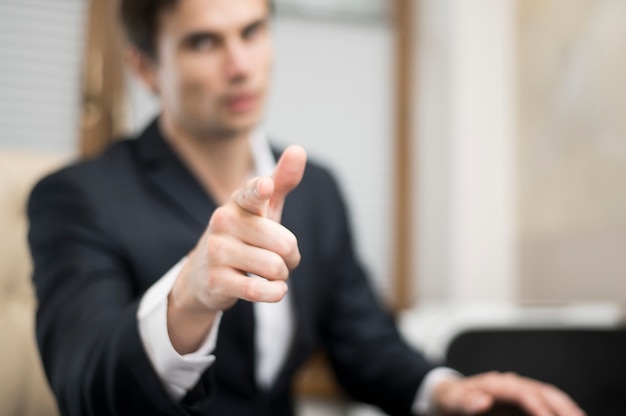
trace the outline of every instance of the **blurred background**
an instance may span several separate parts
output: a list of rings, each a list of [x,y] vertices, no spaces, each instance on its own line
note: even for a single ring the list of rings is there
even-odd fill
[[[514,317],[508,323],[527,319],[531,310],[534,321],[607,326],[619,324],[626,299],[626,40],[626,1],[610,0],[276,0],[277,12],[273,23],[277,52],[273,90],[265,121],[268,132],[277,144],[302,143],[313,157],[335,171],[350,205],[358,250],[382,298],[399,311],[401,327],[408,339],[438,356],[442,347],[431,339],[441,337],[441,328],[460,316],[493,319],[494,315]],[[113,2],[105,0],[0,0],[0,174],[0,184],[6,189],[16,181],[12,163],[33,154],[55,161],[39,165],[38,174],[67,160],[94,155],[113,138],[139,131],[158,111],[155,100],[123,68],[121,41],[117,38]],[[302,410],[307,414],[369,414],[370,410],[318,405]],[[0,222],[23,232],[25,225],[9,215]],[[21,240],[6,242],[7,250],[26,250]],[[11,204],[6,193],[0,199]]]

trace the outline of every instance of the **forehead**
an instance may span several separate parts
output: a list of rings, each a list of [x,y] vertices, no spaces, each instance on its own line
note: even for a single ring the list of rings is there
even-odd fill
[[[266,18],[270,11],[268,0],[179,0],[175,7],[162,13],[160,17],[160,25],[161,32],[171,32],[210,31],[216,33],[225,33],[230,31],[238,30],[255,21]]]

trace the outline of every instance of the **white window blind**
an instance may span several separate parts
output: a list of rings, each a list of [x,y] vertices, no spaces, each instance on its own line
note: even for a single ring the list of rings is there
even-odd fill
[[[388,299],[392,299],[393,277],[393,226],[394,222],[393,167],[393,31],[389,25],[356,25],[320,20],[304,21],[280,15],[275,21],[276,61],[271,98],[267,116],[267,132],[277,143],[285,145],[293,143],[304,145],[312,159],[320,161],[334,170],[347,199],[357,252],[369,270],[376,288]]]
[[[0,147],[72,152],[77,150],[79,128],[81,68],[88,0],[0,0]]]
[[[282,13],[313,17],[370,22],[380,20],[386,20],[390,11],[389,2],[385,0],[275,0],[278,12]]]

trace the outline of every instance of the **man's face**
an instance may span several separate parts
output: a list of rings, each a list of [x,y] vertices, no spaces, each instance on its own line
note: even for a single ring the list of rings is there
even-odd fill
[[[195,137],[228,137],[247,132],[257,124],[261,118],[270,76],[273,54],[269,30],[270,11],[267,0],[180,0],[174,9],[165,11],[161,15],[157,40],[157,57],[154,63],[154,75],[164,114],[178,128]]]

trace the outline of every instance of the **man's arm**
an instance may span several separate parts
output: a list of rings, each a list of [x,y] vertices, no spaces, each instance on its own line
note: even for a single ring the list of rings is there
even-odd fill
[[[162,277],[146,291],[141,300],[138,311],[137,316],[141,338],[147,354],[154,368],[171,398],[180,401],[198,382],[205,371],[214,363],[216,358],[214,354],[217,344],[217,339],[221,314],[215,318],[212,328],[200,347],[192,353],[181,355],[174,348],[169,337],[167,319],[168,296],[187,259],[183,258]]]
[[[32,193],[29,205],[31,228],[29,237],[35,264],[35,280],[39,302],[37,328],[39,345],[46,370],[60,407],[65,414],[82,414],[87,409],[96,409],[96,414],[140,414],[151,413],[188,414],[185,406],[170,399],[145,352],[139,332],[137,317],[139,299],[132,279],[115,242],[110,239],[81,189],[64,171],[41,182]],[[220,311],[227,309],[238,299],[267,302],[278,301],[285,295],[288,271],[299,263],[296,237],[279,223],[285,196],[301,181],[307,156],[301,148],[293,147],[286,150],[277,167],[273,178],[256,178],[234,194],[229,203],[215,211],[208,228],[190,255],[167,300],[167,328],[173,346],[180,355],[195,351],[206,339]],[[267,279],[249,279],[248,272]],[[202,404],[194,403],[194,409],[202,409]],[[210,394],[201,402],[208,403]]]
[[[162,414],[183,415],[194,414],[169,398],[147,357],[140,338],[136,316],[139,300],[135,283],[115,241],[107,234],[106,228],[89,202],[86,192],[73,175],[66,170],[45,179],[37,185],[31,195],[28,208],[30,223],[29,241],[34,262],[34,281],[38,298],[37,325],[37,340],[48,379],[57,399],[61,412],[66,415],[111,415]]]
[[[399,415],[415,414],[415,410],[425,411],[430,415],[479,415],[497,403],[517,405],[533,416],[579,416],[584,414],[569,397],[555,387],[537,381],[511,374],[490,373],[465,378],[450,372],[441,372],[405,344],[397,332],[392,317],[380,304],[372,292],[364,273],[355,258],[352,245],[346,210],[334,182],[330,178],[325,187],[323,220],[325,256],[328,262],[327,269],[331,276],[331,301],[327,306],[323,329],[323,337],[332,363],[340,382],[355,398],[381,406],[388,414]],[[417,392],[430,396],[419,403]]]

